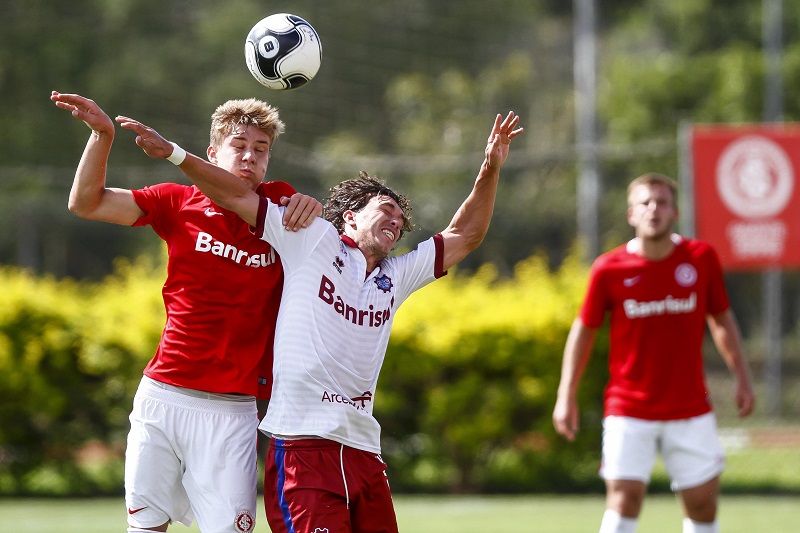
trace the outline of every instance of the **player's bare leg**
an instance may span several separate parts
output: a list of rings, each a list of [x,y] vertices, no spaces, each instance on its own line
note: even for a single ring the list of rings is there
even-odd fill
[[[717,531],[717,527],[715,523],[717,511],[718,496],[720,489],[720,482],[719,475],[711,480],[701,485],[680,491],[679,494],[683,507],[685,516],[694,523],[694,528],[690,531],[698,531],[697,526],[707,525],[709,531]]]
[[[614,510],[624,517],[636,518],[640,514],[646,492],[646,487],[645,483],[634,480],[606,480],[606,498],[607,508]]]
[[[606,480],[606,504],[607,508],[600,527],[600,533],[631,533],[635,532],[646,492],[646,484],[642,482],[633,480]]]

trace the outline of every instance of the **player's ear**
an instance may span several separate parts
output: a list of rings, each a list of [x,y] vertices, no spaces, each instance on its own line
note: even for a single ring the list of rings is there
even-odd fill
[[[355,212],[351,210],[348,210],[343,213],[342,217],[344,221],[345,225],[351,226],[351,227],[355,228],[356,226],[355,216]]]
[[[217,164],[216,150],[213,146],[209,146],[207,149],[207,157],[210,163]]]

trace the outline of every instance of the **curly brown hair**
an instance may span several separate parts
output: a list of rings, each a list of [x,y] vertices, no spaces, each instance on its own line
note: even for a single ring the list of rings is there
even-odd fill
[[[217,107],[211,118],[210,140],[211,146],[218,148],[227,136],[231,134],[239,125],[247,126],[252,125],[267,134],[273,143],[279,135],[284,132],[285,126],[279,116],[278,109],[260,100],[249,98],[250,99],[230,100]]]
[[[324,203],[323,217],[334,225],[339,233],[344,233],[344,214],[347,210],[358,212],[375,196],[385,196],[394,200],[402,210],[404,219],[398,240],[407,232],[412,230],[411,215],[412,208],[408,199],[403,195],[397,193],[391,189],[381,180],[371,177],[364,171],[360,171],[357,178],[346,180],[331,188],[329,194]]]

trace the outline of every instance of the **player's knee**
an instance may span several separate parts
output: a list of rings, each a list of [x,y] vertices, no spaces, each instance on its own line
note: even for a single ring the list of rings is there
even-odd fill
[[[624,517],[635,517],[639,516],[643,503],[646,492],[646,487],[643,483],[631,481],[615,481],[608,484],[607,489],[607,507],[617,512]]]
[[[698,487],[684,490],[680,493],[686,517],[701,522],[712,522],[716,519],[717,509],[718,485],[715,479]]]

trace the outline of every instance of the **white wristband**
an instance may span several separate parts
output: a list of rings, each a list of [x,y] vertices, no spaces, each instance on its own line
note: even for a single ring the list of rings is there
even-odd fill
[[[173,151],[171,155],[167,157],[167,160],[176,165],[180,165],[184,161],[186,157],[186,151],[176,144],[177,143],[172,142],[173,147]]]

